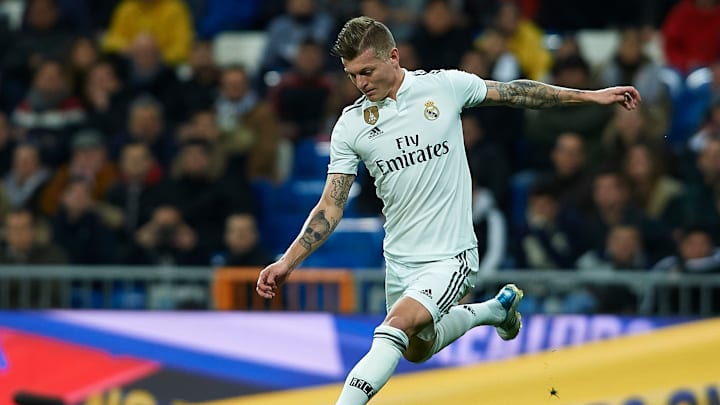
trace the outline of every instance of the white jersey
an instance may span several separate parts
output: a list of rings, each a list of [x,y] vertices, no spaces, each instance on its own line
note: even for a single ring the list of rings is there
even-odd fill
[[[378,197],[384,202],[383,213],[386,217],[384,246],[385,256],[399,262],[420,262],[441,260],[455,256],[463,251],[478,246],[473,229],[471,207],[471,179],[464,146],[460,114],[463,108],[481,103],[486,98],[487,90],[485,81],[475,75],[455,70],[441,70],[427,73],[422,71],[406,72],[397,94],[397,101],[389,98],[374,103],[363,97],[345,109],[332,131],[329,173],[356,174],[359,161],[363,161],[374,179]]]

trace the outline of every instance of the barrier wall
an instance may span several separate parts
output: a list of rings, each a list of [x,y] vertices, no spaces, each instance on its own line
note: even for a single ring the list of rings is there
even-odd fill
[[[0,405],[10,405],[14,394],[22,392],[62,399],[67,403],[85,403],[92,405],[152,404],[181,402],[200,403],[222,401],[255,401],[247,403],[321,403],[337,394],[337,385],[370,345],[373,328],[382,320],[377,316],[335,316],[324,313],[69,311],[0,312]],[[557,384],[561,395],[582,384],[564,382],[566,376],[579,375],[593,369],[595,363],[607,365],[590,380],[599,386],[612,385],[612,378],[621,372],[611,360],[632,352],[645,352],[687,371],[691,377],[700,370],[695,364],[680,360],[686,352],[666,355],[667,346],[655,337],[658,330],[692,321],[687,318],[651,318],[603,316],[531,316],[525,319],[525,329],[515,341],[503,342],[490,327],[475,328],[426,364],[416,365],[401,361],[398,373],[416,372],[398,379],[398,390],[406,377],[410,386],[415,386],[418,378],[441,379],[439,384],[423,383],[428,389],[449,386],[466,396],[481,380],[491,385],[503,381],[513,381],[513,373],[524,376],[519,385],[543,378],[541,363],[547,363],[545,377],[556,379],[540,385]],[[555,360],[566,357],[562,349],[629,335],[643,336],[648,340],[630,349],[612,347],[595,349],[592,355],[570,355],[575,361]],[[327,386],[318,390],[302,391],[309,399],[297,400],[274,396],[312,386]],[[385,391],[372,403],[404,403],[402,390],[383,400]],[[689,379],[687,387],[703,390],[708,381]],[[718,326],[710,323],[706,333],[715,338]],[[628,389],[617,395],[642,393]],[[477,371],[463,368],[483,364]],[[423,403],[480,403],[476,402],[438,402]],[[259,394],[273,396],[255,398]],[[620,362],[623,368],[631,364]],[[654,369],[663,370],[659,363]]]
[[[720,319],[695,324],[673,327],[656,332],[520,357],[502,362],[397,376],[371,400],[373,405],[408,404],[416,405],[459,404],[465,405],[484,404],[524,405],[529,404],[578,405],[720,405]],[[333,404],[340,389],[340,385],[274,394],[266,394],[205,403],[202,405],[226,405]]]

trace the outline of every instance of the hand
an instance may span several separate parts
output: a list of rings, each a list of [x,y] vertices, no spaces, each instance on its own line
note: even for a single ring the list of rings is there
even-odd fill
[[[273,298],[276,293],[275,291],[282,285],[290,274],[291,270],[284,262],[279,261],[268,266],[263,270],[261,272],[258,278],[256,290],[259,295],[264,298],[269,299]]]
[[[632,86],[618,86],[595,91],[596,101],[600,104],[611,104],[618,103],[628,110],[635,110],[641,101],[640,93]]]

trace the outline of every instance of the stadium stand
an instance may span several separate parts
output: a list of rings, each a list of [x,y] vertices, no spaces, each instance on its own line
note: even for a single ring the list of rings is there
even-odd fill
[[[233,2],[147,0],[139,15],[163,15],[157,7],[184,17],[191,26],[177,36],[193,36],[191,49],[174,49],[164,35],[146,35],[166,20],[123,21],[144,34],[123,42],[115,36],[111,47],[105,42],[119,12],[135,1],[77,2],[54,0],[7,0],[0,5],[0,307],[183,307],[167,289],[147,287],[155,276],[181,283],[191,267],[199,274],[184,292],[192,306],[212,307],[214,260],[229,248],[221,227],[232,214],[250,214],[256,219],[258,236],[247,251],[277,257],[301,230],[308,213],[322,193],[329,157],[329,133],[342,108],[359,95],[347,85],[340,63],[332,57],[325,58],[318,76],[323,92],[320,104],[306,106],[323,119],[313,122],[315,134],[299,136],[302,119],[283,111],[272,91],[284,78],[301,76],[294,56],[303,43],[328,49],[343,20],[362,10],[352,2],[318,2],[312,14],[295,20],[279,2],[249,2],[232,14],[244,21],[227,21],[218,8]],[[551,68],[541,80],[561,84],[573,79],[574,68],[588,66],[587,87],[597,88],[610,61],[622,66],[621,81],[634,83],[646,81],[648,72],[632,60],[657,63],[663,96],[643,114],[623,115],[609,109],[590,114],[600,123],[586,132],[588,183],[601,171],[623,172],[631,145],[647,143],[662,172],[640,187],[637,183],[619,184],[621,202],[641,233],[644,274],[654,280],[657,263],[675,257],[674,276],[684,279],[694,259],[712,262],[703,275],[713,287],[720,268],[713,260],[720,236],[720,149],[720,57],[710,45],[692,55],[677,55],[664,36],[676,34],[665,25],[678,2],[669,0],[667,10],[621,17],[587,3],[591,16],[580,28],[559,17],[549,18],[543,1],[518,2],[525,27],[533,27],[553,61],[573,60],[563,77]],[[529,191],[551,170],[550,142],[563,131],[578,131],[571,116],[544,116],[542,128],[529,128],[534,112],[519,113],[508,135],[501,109],[477,112],[484,142],[494,147],[511,168],[508,198],[494,198],[508,225],[502,246],[536,243],[520,229],[527,225]],[[308,269],[347,269],[357,289],[357,311],[380,310],[382,305],[366,303],[379,295],[362,280],[381,280],[383,265],[383,220],[367,170],[361,166],[342,221],[326,244],[303,264]],[[473,37],[464,49],[452,49],[455,56],[474,50],[475,64],[466,64],[489,79],[500,73],[482,38],[497,42],[506,58],[522,60],[522,41],[517,32],[504,32],[492,11],[499,1],[487,1],[488,9],[468,0],[451,2],[455,29]],[[590,251],[643,298],[635,287],[643,277],[623,279],[626,268],[612,261],[605,234],[612,227],[598,214],[600,202],[591,198],[581,203],[561,201],[561,221],[570,227],[596,223],[603,234],[580,236],[572,266],[561,271],[571,282],[602,282],[580,272],[578,259]],[[428,33],[419,36],[423,1],[400,19],[388,12],[388,23],[402,32],[402,48],[424,56],[414,62],[423,70],[457,67],[436,65],[432,53],[416,49]],[[535,275],[556,268],[550,264],[518,269],[510,248],[488,281],[519,277],[533,283]],[[683,236],[698,222],[710,228],[710,245],[698,247],[696,256],[683,256]],[[559,288],[554,296],[541,289],[527,291],[535,312],[556,310],[558,301],[576,303]],[[668,195],[661,174],[683,185],[685,193],[669,202],[665,211],[648,219],[646,214]],[[43,281],[52,271],[35,265],[50,265],[69,275],[61,300]],[[628,56],[619,50],[625,28],[640,31],[640,54]],[[663,308],[640,302],[633,310],[673,312],[685,295],[670,291]],[[81,244],[100,241],[107,252],[87,265]],[[81,136],[89,131],[96,135],[98,154],[78,153]],[[140,282],[104,266],[137,267],[152,275]],[[714,313],[712,297],[684,304],[686,312]],[[143,144],[140,156],[123,157],[125,146]],[[491,182],[478,176],[474,186],[485,191]],[[676,41],[688,40],[698,33],[681,31]],[[157,235],[141,231],[151,224],[159,230]],[[527,139],[532,130],[545,131],[537,138]],[[490,287],[479,286],[476,295],[482,297]],[[88,195],[76,182],[86,183],[92,192]],[[34,162],[29,150],[38,150],[39,162]],[[144,167],[137,174],[123,166]],[[89,237],[91,229],[104,237]],[[708,14],[720,13],[716,4]],[[693,288],[704,285],[688,281]],[[585,309],[598,311],[598,304]]]

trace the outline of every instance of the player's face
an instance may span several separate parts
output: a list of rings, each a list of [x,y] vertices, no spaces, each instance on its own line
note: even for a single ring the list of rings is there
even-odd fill
[[[353,83],[369,100],[374,102],[379,101],[389,96],[395,96],[390,93],[394,90],[396,82],[396,72],[399,67],[399,51],[394,47],[390,52],[389,58],[384,60],[375,56],[373,49],[368,49],[352,60],[342,60],[349,78]]]

